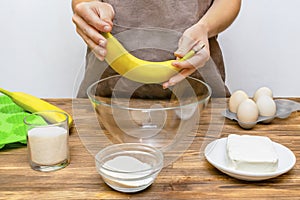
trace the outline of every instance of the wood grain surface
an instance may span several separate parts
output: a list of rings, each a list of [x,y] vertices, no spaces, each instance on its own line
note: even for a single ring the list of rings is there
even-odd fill
[[[71,155],[71,163],[64,169],[52,172],[38,172],[30,169],[27,159],[27,150],[25,145],[17,144],[11,144],[0,150],[0,199],[245,199],[300,199],[300,165],[298,161],[292,170],[285,174],[272,179],[258,182],[241,181],[230,177],[219,171],[207,162],[203,156],[203,149],[208,142],[232,133],[241,134],[251,134],[268,136],[274,141],[282,144],[292,150],[298,159],[300,155],[300,113],[296,112],[286,119],[276,119],[270,124],[259,124],[250,130],[245,130],[239,127],[236,122],[226,119],[220,114],[223,107],[217,102],[224,102],[224,99],[213,99],[202,113],[198,128],[193,135],[193,142],[184,153],[175,161],[164,168],[151,186],[144,191],[132,194],[125,194],[113,190],[105,184],[95,169],[94,155],[99,149],[109,144],[109,140],[103,137],[103,131],[99,133],[99,124],[95,122],[95,114],[90,103],[87,99],[46,99],[50,102],[73,114],[76,123],[71,128],[69,143]],[[293,99],[299,102],[300,99]]]

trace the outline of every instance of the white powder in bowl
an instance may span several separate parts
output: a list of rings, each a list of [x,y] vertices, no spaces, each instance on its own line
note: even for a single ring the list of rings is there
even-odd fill
[[[52,126],[54,127],[37,127],[32,129],[28,131],[28,143],[30,150],[31,155],[30,155],[32,162],[42,165],[53,165],[58,163],[68,158],[68,131],[61,127]]]
[[[144,186],[152,183],[155,177],[149,176],[151,173],[151,167],[149,164],[141,162],[141,161],[133,157],[129,156],[118,156],[113,159],[108,161],[104,164],[104,167],[114,171],[109,171],[103,168],[101,170],[103,174],[109,175],[112,179],[108,180],[106,179],[110,184],[114,185],[118,185],[118,186],[131,188]],[[126,180],[120,180],[120,178],[124,179]],[[123,172],[124,173],[119,173],[119,172]],[[115,171],[117,172],[112,172]]]

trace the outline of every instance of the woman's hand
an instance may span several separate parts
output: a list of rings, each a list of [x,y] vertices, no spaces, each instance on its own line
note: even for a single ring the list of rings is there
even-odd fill
[[[81,1],[76,4],[76,0],[73,0],[73,8],[74,14],[72,19],[76,27],[77,32],[83,39],[88,46],[93,52],[97,58],[103,61],[106,54],[106,45],[107,41],[99,32],[110,32],[112,28],[113,24],[112,22],[114,17],[114,9],[110,4],[97,1]]]
[[[210,56],[208,37],[208,32],[205,26],[201,24],[196,24],[186,30],[185,31],[180,39],[178,44],[178,48],[174,54],[179,60],[181,58],[191,50],[197,51],[195,55],[189,59],[185,61],[176,61],[172,63],[172,65],[182,70],[176,75],[170,78],[169,81],[163,84],[163,88],[167,88],[174,85],[193,73],[199,68],[204,66],[207,61],[209,60]],[[200,48],[204,46],[205,44],[204,48]]]
[[[181,69],[180,73],[169,79],[169,81],[163,84],[163,87],[166,88],[175,84],[181,81],[186,77],[190,75],[199,68],[205,65],[205,63],[209,60],[210,56],[209,46],[208,42],[208,38],[215,36],[219,33],[226,29],[234,20],[238,14],[241,6],[241,0],[233,0],[229,1],[223,0],[214,0],[212,5],[202,18],[194,25],[186,30],[183,35],[179,42],[179,47],[175,54],[178,58],[183,57],[188,51],[194,48],[199,48],[199,45],[205,44],[205,48],[199,51],[196,55],[189,59],[183,62],[174,62],[173,65]],[[226,10],[226,12],[223,11]]]

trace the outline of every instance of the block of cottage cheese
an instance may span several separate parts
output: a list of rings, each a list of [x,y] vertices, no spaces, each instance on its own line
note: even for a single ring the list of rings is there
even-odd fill
[[[278,156],[276,151],[271,140],[267,137],[261,136],[239,135],[234,134],[230,134],[227,139],[227,143],[226,147],[227,153],[228,166],[234,169],[243,171],[259,173],[263,173],[276,171],[278,167]]]

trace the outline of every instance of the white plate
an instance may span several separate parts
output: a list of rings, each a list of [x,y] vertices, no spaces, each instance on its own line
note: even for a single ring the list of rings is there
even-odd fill
[[[296,158],[294,154],[291,150],[284,146],[280,144],[273,142],[276,151],[277,151],[279,159],[278,165],[278,169],[274,172],[264,173],[258,173],[248,172],[237,170],[227,167],[226,156],[226,146],[227,138],[222,138],[214,141],[207,145],[205,149],[205,156],[208,162],[210,163],[219,170],[228,175],[238,179],[250,181],[257,181],[264,180],[276,177],[285,173],[292,169],[296,162]]]

